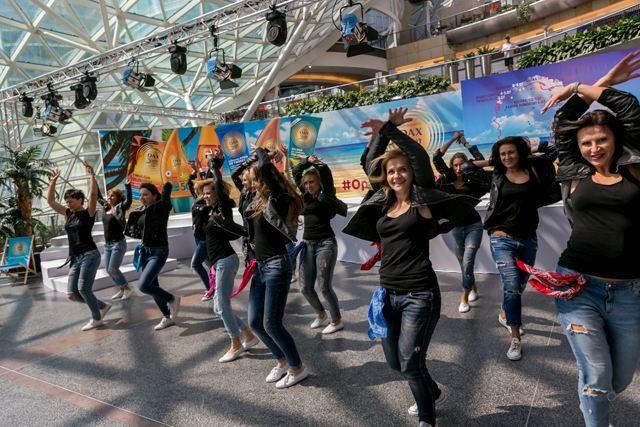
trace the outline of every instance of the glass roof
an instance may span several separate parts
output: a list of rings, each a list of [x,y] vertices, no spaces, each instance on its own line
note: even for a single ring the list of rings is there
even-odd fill
[[[0,0],[0,89],[4,89],[148,36],[157,31],[189,20],[231,4],[250,2],[227,0],[58,0]],[[212,46],[211,40],[189,46],[187,72],[181,76],[171,73],[168,53],[142,61],[140,65],[157,78],[152,92],[140,93],[120,85],[121,71],[99,74],[98,100],[167,108],[188,108],[220,112],[232,110],[250,102],[282,50],[264,41],[265,19],[258,19],[220,36],[220,46],[225,49],[227,60],[244,68],[242,78],[236,80],[240,88],[221,92],[217,84],[206,77],[206,58]],[[60,126],[56,137],[44,137],[33,134],[33,119],[20,119],[22,145],[43,144],[43,155],[63,166],[62,191],[66,181],[73,181],[85,172],[75,164],[82,158],[96,159],[96,168],[100,169],[97,129],[129,129],[145,127],[205,125],[207,121],[116,112],[76,110],[70,124]],[[333,0],[318,0],[311,5],[307,27],[288,56],[286,66],[303,55],[307,61],[301,67],[326,51],[316,48],[329,38],[335,41],[337,35],[330,18]],[[289,38],[293,31],[301,9],[289,13]],[[71,90],[66,87],[58,89],[68,105],[73,101]],[[293,74],[299,70],[289,67],[286,72]]]

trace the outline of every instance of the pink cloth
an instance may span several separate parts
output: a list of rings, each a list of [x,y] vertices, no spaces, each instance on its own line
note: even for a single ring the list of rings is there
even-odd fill
[[[380,261],[381,257],[381,243],[377,242],[373,242],[370,246],[375,246],[377,247],[377,251],[371,258],[361,265],[360,269],[366,271],[367,271],[373,268],[378,261]]]
[[[520,260],[516,259],[517,266],[523,271],[530,274],[529,283],[533,288],[542,293],[550,295],[556,298],[560,298],[564,300],[568,300],[582,293],[586,284],[586,279],[579,274],[564,274],[540,270],[528,265]]]
[[[233,298],[243,291],[247,285],[250,281],[257,267],[257,263],[255,259],[251,259],[248,265],[245,269],[243,273],[242,280],[237,290],[232,294],[231,298]]]

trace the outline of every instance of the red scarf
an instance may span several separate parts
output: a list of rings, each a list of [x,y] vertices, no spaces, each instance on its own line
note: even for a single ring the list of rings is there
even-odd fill
[[[517,266],[523,271],[531,275],[528,282],[533,288],[542,293],[550,295],[564,300],[568,300],[577,296],[583,292],[586,284],[586,279],[579,274],[564,274],[540,270],[528,265],[516,258]]]

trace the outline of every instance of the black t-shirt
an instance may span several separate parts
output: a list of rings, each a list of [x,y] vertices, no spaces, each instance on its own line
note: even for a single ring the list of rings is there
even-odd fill
[[[144,236],[145,223],[146,217],[146,208],[142,213],[138,219],[138,226],[141,232],[141,235]]]
[[[104,214],[102,219],[104,232],[106,242],[109,243],[117,242],[122,240],[125,238],[124,233],[124,227],[122,223],[117,219],[118,218],[109,212]]]
[[[261,261],[279,255],[283,255],[288,252],[286,246],[290,241],[277,229],[267,222],[262,213],[257,216],[249,219],[252,227],[251,228],[254,234],[253,239],[255,250],[255,255],[256,259]]]
[[[467,195],[473,197],[478,197],[478,191],[475,187],[470,184],[465,182],[461,187],[458,188],[452,183],[440,188],[450,194],[456,194]],[[481,222],[481,218],[478,212],[474,208],[464,217],[460,225],[462,226],[466,226],[480,222]]]
[[[638,257],[638,242],[640,242],[640,187],[626,178],[614,185],[605,185],[594,183],[591,176],[580,181],[570,198],[573,206],[573,222],[572,231],[567,247],[560,257],[559,265],[585,274],[616,279],[631,279],[640,278],[640,263]]]
[[[208,260],[211,265],[215,264],[219,260],[225,258],[234,254],[235,252],[230,243],[230,240],[234,240],[238,237],[228,232],[216,225],[214,221],[208,221],[205,226],[205,234]]]
[[[381,284],[384,287],[392,290],[409,292],[430,289],[437,286],[437,280],[429,258],[429,238],[433,233],[434,223],[432,219],[425,219],[420,214],[418,208],[413,207],[395,219],[385,215],[377,221],[376,227],[381,240],[381,266],[379,271]]]
[[[536,202],[536,197],[539,185],[533,177],[525,183],[517,184],[510,181],[505,177],[501,192],[501,196],[489,223],[485,222],[485,227],[490,234],[498,230],[502,231],[513,237],[520,240],[528,240],[536,236],[539,219]]]
[[[205,240],[205,228],[209,220],[209,216],[212,210],[212,208],[206,205],[206,202],[202,199],[198,199],[192,206],[191,210],[193,223],[194,237],[199,240]]]
[[[302,213],[304,217],[304,228],[303,239],[308,240],[317,240],[335,237],[335,234],[331,226],[331,220],[336,214],[324,204],[308,195],[305,199],[305,207]]]
[[[64,227],[68,237],[69,247],[69,256],[78,256],[86,252],[97,249],[96,245],[92,237],[92,230],[95,220],[95,216],[90,216],[87,209],[75,212],[68,209],[66,211],[66,221]]]

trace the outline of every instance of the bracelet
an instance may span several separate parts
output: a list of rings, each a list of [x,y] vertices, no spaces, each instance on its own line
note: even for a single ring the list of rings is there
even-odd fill
[[[578,89],[581,83],[579,82],[575,82],[573,86],[572,93],[574,94],[578,94]]]

